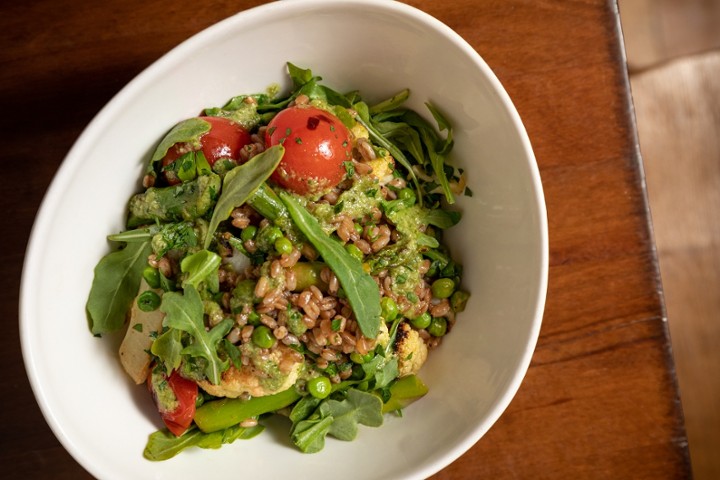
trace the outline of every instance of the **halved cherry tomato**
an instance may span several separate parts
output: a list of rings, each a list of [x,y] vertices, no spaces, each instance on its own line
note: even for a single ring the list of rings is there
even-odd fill
[[[327,111],[313,107],[295,106],[281,111],[271,120],[266,131],[266,147],[281,144],[285,147],[285,154],[277,169],[273,172],[271,179],[283,187],[301,195],[320,193],[339,184],[346,174],[344,162],[352,160],[352,147],[349,131],[337,117]]]
[[[201,150],[211,167],[220,158],[226,158],[238,161],[240,150],[252,141],[250,133],[237,123],[227,118],[221,117],[201,116],[200,118],[210,123],[211,127],[209,131],[200,137]],[[169,165],[189,151],[194,150],[193,146],[186,143],[180,143],[170,148],[162,161],[163,166]],[[168,175],[165,179],[171,184],[181,183],[179,179]]]
[[[183,377],[174,370],[168,378],[163,372],[153,372],[148,377],[148,387],[152,394],[154,401],[163,420],[168,429],[177,436],[181,435],[189,428],[195,414],[198,391],[198,387],[196,383]],[[172,400],[172,395],[177,401],[173,410],[169,410],[167,404],[169,396]]]

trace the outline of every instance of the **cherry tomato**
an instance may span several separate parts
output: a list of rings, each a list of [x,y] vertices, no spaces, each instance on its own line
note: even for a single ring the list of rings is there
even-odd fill
[[[220,158],[228,158],[238,162],[240,150],[251,142],[250,133],[234,121],[223,117],[216,117],[202,116],[200,118],[210,123],[211,127],[209,131],[200,137],[201,150],[211,167]],[[163,166],[169,165],[194,147],[186,143],[173,145],[168,151],[162,162]],[[165,179],[171,184],[181,183],[179,179],[168,175]]]
[[[281,144],[285,147],[285,154],[277,169],[273,172],[271,179],[284,188],[303,195],[320,193],[335,186],[345,177],[346,171],[343,162],[352,160],[352,147],[349,131],[336,116],[320,108],[296,106],[281,111],[271,120],[266,131],[266,147]]]
[[[148,387],[153,394],[153,398],[160,414],[165,424],[170,431],[177,436],[181,435],[189,428],[195,414],[197,395],[198,397],[198,387],[196,383],[181,376],[174,370],[168,378],[161,374],[159,380],[156,374],[151,373],[148,377]],[[166,398],[169,392],[162,392],[159,390],[169,388],[177,401],[177,406],[172,411],[168,411],[163,404],[160,398]],[[167,385],[159,385],[164,380],[166,380]],[[156,375],[155,382],[153,382],[153,375]]]

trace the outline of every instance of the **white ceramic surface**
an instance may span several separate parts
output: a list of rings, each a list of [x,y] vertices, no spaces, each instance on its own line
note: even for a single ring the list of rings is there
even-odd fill
[[[24,266],[20,305],[20,327],[23,353],[32,388],[50,427],[73,457],[97,478],[173,479],[233,476],[251,478],[425,478],[453,461],[479,440],[507,407],[524,377],[538,336],[546,292],[548,253],[546,214],[539,176],[528,138],[510,99],[481,57],[453,31],[435,19],[407,5],[386,1],[347,1],[298,0],[272,4],[238,14],[198,34],[168,53],[125,87],[94,119],[69,153],[47,193],[35,223]],[[141,457],[148,434],[161,426],[147,393],[127,380],[116,358],[117,338],[96,339],[88,332],[84,307],[96,262],[109,250],[105,235],[122,230],[126,201],[137,189],[148,154],[170,126],[208,106],[219,106],[235,94],[262,91],[274,82],[286,82],[285,61],[310,68],[338,91],[359,88],[367,99],[380,100],[407,86],[412,90],[411,106],[423,112],[426,99],[440,107],[456,128],[455,163],[467,170],[474,197],[460,197],[459,206],[466,212],[462,223],[448,234],[456,257],[465,265],[465,286],[473,295],[452,333],[420,372],[431,393],[407,409],[403,418],[387,417],[385,426],[377,429],[362,427],[358,439],[351,443],[329,440],[324,451],[313,455],[300,454],[289,445],[286,422],[278,419],[259,437],[214,450],[192,449],[167,462],[152,463]]]

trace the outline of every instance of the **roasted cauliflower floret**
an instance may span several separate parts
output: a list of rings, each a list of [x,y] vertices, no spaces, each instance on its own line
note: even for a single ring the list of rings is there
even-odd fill
[[[254,397],[268,396],[286,390],[295,384],[304,366],[304,361],[295,351],[284,345],[278,344],[271,352],[258,348],[250,342],[240,346],[241,354],[250,360],[249,364],[245,365],[238,369],[231,365],[229,369],[223,373],[221,382],[215,385],[206,380],[198,382],[199,386],[212,395],[222,397],[237,398],[244,394],[248,394]]]
[[[417,373],[427,359],[428,351],[426,344],[420,336],[417,330],[413,329],[408,323],[402,321],[398,326],[394,347],[395,354],[397,355],[398,360],[399,376],[402,377]]]

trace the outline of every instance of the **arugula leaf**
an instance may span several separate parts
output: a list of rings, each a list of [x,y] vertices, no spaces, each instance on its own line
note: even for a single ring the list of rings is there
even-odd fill
[[[211,449],[218,449],[224,444],[229,444],[239,439],[250,439],[261,433],[265,429],[261,424],[246,429],[237,425],[220,431],[209,433],[205,433],[193,427],[179,437],[165,429],[154,432],[149,437],[148,442],[142,455],[147,459],[153,461],[160,461],[170,459],[185,449],[192,447]]]
[[[217,228],[221,222],[229,217],[233,209],[244,204],[272,173],[280,162],[284,154],[284,147],[276,145],[255,156],[247,162],[234,168],[226,174],[223,180],[222,191],[214,210],[209,224],[204,243],[204,248],[207,249]]]
[[[457,224],[461,220],[462,214],[457,211],[453,211],[437,209],[426,209],[421,212],[421,222],[435,226],[442,229],[447,229]]]
[[[161,141],[152,156],[149,170],[152,170],[152,165],[163,158],[171,147],[177,143],[190,143],[195,146],[199,147],[199,138],[204,134],[210,131],[211,126],[209,122],[197,117],[193,117],[185,120],[175,125]]]
[[[144,269],[147,264],[147,257],[151,253],[150,240],[128,243],[124,248],[110,253],[101,259],[94,269],[94,277],[86,305],[91,330],[94,335],[100,335],[118,330],[124,325],[127,312],[137,294]]]
[[[193,342],[182,350],[181,354],[204,358],[208,362],[204,372],[211,383],[218,384],[221,379],[221,375],[229,366],[227,361],[222,361],[217,355],[217,344],[232,328],[233,320],[228,318],[222,321],[208,332],[205,328],[203,319],[204,307],[201,297],[195,288],[191,285],[185,285],[184,295],[176,292],[168,292],[163,295],[160,310],[166,314],[163,325],[171,328],[175,328],[188,333],[193,337]]]
[[[293,196],[282,190],[279,195],[289,212],[292,219],[300,231],[306,236],[338,278],[352,308],[361,331],[367,338],[376,338],[379,332],[380,324],[380,298],[378,286],[369,274],[365,272],[359,260],[348,253],[341,244],[325,234],[315,217],[310,214]]]
[[[379,427],[383,424],[382,401],[377,395],[350,388],[345,399],[341,401],[330,399],[324,400],[310,418],[296,423],[293,427],[291,435],[292,442],[304,453],[316,453],[324,448],[325,436],[330,435],[342,441],[350,441],[356,438],[359,424],[372,427]]]
[[[396,109],[400,107],[410,96],[410,90],[406,88],[397,93],[390,98],[372,106],[369,109],[369,113],[373,115],[384,112]]]
[[[355,117],[355,120],[368,130],[371,139],[376,143],[390,152],[393,158],[403,166],[411,177],[416,187],[418,193],[417,197],[419,202],[422,202],[422,193],[419,182],[417,178],[410,162],[396,145],[382,135],[375,127],[369,119],[363,118],[364,112],[359,108],[358,113]],[[357,107],[362,104],[356,104],[356,111]]]
[[[193,254],[187,256],[183,258],[180,264],[182,272],[188,274],[183,283],[183,287],[191,285],[197,289],[200,283],[210,277],[210,291],[217,291],[217,288],[213,288],[217,282],[217,274],[221,261],[221,257],[217,254],[208,250],[203,249]]]
[[[117,234],[108,235],[107,239],[116,242],[125,242],[129,243],[134,242],[141,242],[149,240],[162,228],[153,224],[152,226],[123,231]]]
[[[308,83],[315,78],[320,78],[318,77],[314,77],[310,69],[304,69],[295,65],[288,61],[287,63],[288,74],[293,82],[295,88],[299,88]]]
[[[416,112],[409,110],[405,112],[404,118],[407,123],[417,129],[425,145],[434,172],[446,198],[449,204],[454,204],[454,195],[450,188],[448,179],[444,170],[446,158],[453,146],[453,133],[452,128],[447,120],[431,105],[431,104],[425,103],[436,121],[441,131],[448,130],[447,138],[443,142],[433,127],[423,118]]]

